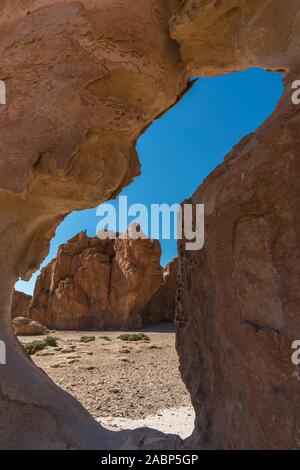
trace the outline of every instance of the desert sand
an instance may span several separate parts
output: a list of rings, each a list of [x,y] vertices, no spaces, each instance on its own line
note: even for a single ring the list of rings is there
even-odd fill
[[[52,331],[48,334],[57,338],[57,347],[48,347],[31,356],[36,365],[45,371],[53,381],[80,401],[96,420],[109,429],[131,429],[148,426],[169,433],[175,433],[184,438],[191,434],[193,428],[194,414],[189,395],[180,376],[178,358],[175,348],[175,333],[173,323],[164,323],[151,326],[134,333],[142,332],[148,336],[149,341],[123,341],[117,338],[125,332],[92,331],[88,332],[60,331]],[[44,337],[23,337],[18,339],[24,344]],[[80,341],[82,337],[88,337],[88,342]]]
[[[177,434],[183,439],[188,437],[193,433],[195,414],[192,406],[184,406],[184,407],[164,409],[155,415],[147,417],[143,419],[110,418],[100,418],[96,420],[108,429],[115,430],[135,429],[146,427],[158,430],[167,434]]]

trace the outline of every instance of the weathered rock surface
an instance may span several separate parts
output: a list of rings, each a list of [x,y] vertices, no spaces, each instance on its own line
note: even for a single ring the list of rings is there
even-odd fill
[[[155,323],[165,321],[174,321],[175,311],[176,306],[175,301],[176,297],[177,283],[178,259],[176,257],[174,260],[167,264],[163,271],[163,279],[161,287],[156,291],[143,309],[141,315],[143,324]]]
[[[12,320],[14,330],[16,334],[17,335],[21,336],[40,335],[44,334],[47,332],[47,328],[39,322],[30,320],[29,318],[21,317],[17,317]]]
[[[160,264],[161,249],[159,241],[146,239],[129,239],[101,240],[96,237],[90,238],[82,232],[60,247],[56,258],[45,267],[37,280],[32,302],[29,311],[29,317],[44,324],[49,328],[65,330],[106,329],[123,329],[138,328],[142,326],[141,312],[143,307],[154,293],[158,290],[162,282],[162,270]]]
[[[25,293],[14,290],[12,300],[11,314],[12,318],[19,317],[25,317],[27,316],[27,312],[31,301],[31,296],[26,294]]]
[[[189,68],[193,75],[210,76],[238,71],[255,66],[268,69],[288,71],[293,69],[299,61],[300,33],[299,18],[299,0],[287,0],[283,2],[279,0],[183,0],[181,6],[171,19],[170,26],[171,35],[180,45],[180,50],[183,61]]]
[[[45,257],[56,228],[65,215],[71,211],[93,207],[114,196],[141,171],[135,148],[137,138],[152,121],[176,102],[187,87],[188,74],[180,59],[178,45],[169,37],[168,22],[178,5],[177,0],[141,0],[137,2],[126,0],[85,0],[78,2],[71,0],[3,0],[0,5],[0,78],[6,80],[7,104],[0,107],[0,214],[1,218],[0,283],[0,325],[1,339],[5,339],[9,356],[9,367],[0,367],[0,448],[47,448],[58,449],[83,448],[166,447],[169,438],[151,431],[115,433],[107,431],[92,420],[79,403],[57,387],[28,359],[11,330],[11,303],[13,287],[18,278],[27,280]],[[178,439],[171,438],[172,445],[178,446]]]
[[[177,346],[180,357],[182,375],[190,392],[197,416],[195,430],[187,445],[200,448],[247,449],[300,448],[299,371],[291,362],[292,342],[299,337],[300,325],[300,256],[299,247],[300,225],[300,193],[299,189],[300,167],[300,109],[292,103],[292,83],[300,77],[299,53],[300,47],[300,2],[230,0],[226,1],[186,0],[171,22],[171,35],[180,43],[183,60],[195,75],[215,75],[242,69],[255,65],[275,70],[286,70],[285,93],[273,116],[256,132],[243,139],[191,197],[192,204],[204,203],[206,208],[205,235],[205,248],[199,252],[186,251],[184,243],[179,246],[179,281],[176,318],[177,322]]]
[[[13,287],[18,278],[28,279],[48,252],[49,242],[59,222],[71,211],[91,207],[114,196],[140,172],[134,143],[150,123],[175,103],[186,89],[189,75],[217,75],[255,65],[287,72],[286,93],[277,112],[259,131],[245,139],[220,168],[216,170],[193,197],[194,202],[201,200],[207,207],[206,247],[201,253],[180,252],[180,284],[178,294],[178,346],[183,377],[191,393],[197,416],[196,427],[190,444],[197,447],[214,448],[299,448],[299,375],[290,361],[291,342],[299,330],[299,109],[291,104],[291,81],[299,78],[300,0],[139,0],[84,0],[77,2],[70,0],[3,0],[0,6],[0,77],[6,79],[8,104],[0,107],[0,214],[1,218],[0,283],[0,332],[7,345],[10,366],[0,367],[0,448],[104,449],[177,448],[181,440],[148,430],[115,433],[102,429],[74,399],[54,385],[26,356],[11,329],[11,306]],[[258,239],[255,245],[250,233]]]
[[[181,362],[182,375],[190,392],[197,416],[195,432],[188,445],[199,448],[246,449],[300,448],[300,385],[298,369],[291,361],[292,342],[299,337],[300,325],[300,254],[298,241],[300,232],[300,193],[299,189],[300,167],[300,115],[290,102],[290,77],[287,81],[287,91],[274,115],[255,133],[245,138],[226,158],[223,164],[210,175],[190,199],[193,204],[204,203],[206,208],[206,240],[204,248],[199,252],[185,251],[184,243],[180,244],[178,301],[176,314],[177,326],[177,346]]]

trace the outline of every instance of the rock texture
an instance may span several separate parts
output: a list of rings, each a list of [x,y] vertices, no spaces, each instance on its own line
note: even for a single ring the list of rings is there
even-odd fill
[[[186,252],[184,242],[179,246],[179,283],[176,314],[177,328],[177,347],[180,358],[182,375],[190,392],[197,416],[195,430],[188,446],[211,449],[284,449],[300,447],[299,372],[291,362],[292,342],[299,337],[300,325],[299,307],[300,263],[299,237],[300,229],[300,196],[299,189],[300,167],[300,115],[291,103],[290,92],[291,76],[287,80],[287,90],[274,115],[255,133],[246,137],[226,158],[223,164],[214,171],[193,195],[190,202],[206,204],[206,243],[201,252]]]
[[[299,380],[290,360],[290,346],[299,328],[299,109],[291,104],[291,81],[299,78],[300,0],[139,0],[83,0],[79,2],[71,0],[2,0],[0,8],[0,76],[7,84],[7,105],[0,107],[0,213],[1,217],[0,284],[0,333],[7,346],[8,365],[0,368],[0,448],[104,449],[175,448],[181,444],[179,439],[148,430],[115,433],[101,429],[75,400],[57,387],[29,359],[13,334],[11,324],[11,306],[13,287],[18,278],[27,279],[45,257],[57,225],[69,211],[92,207],[115,195],[140,172],[135,146],[136,140],[152,121],[178,101],[187,87],[189,75],[217,75],[254,65],[286,72],[286,93],[274,116],[254,135],[247,137],[193,197],[194,202],[201,200],[207,207],[206,248],[200,253],[184,253],[184,245],[180,249],[180,278],[177,313],[179,350],[182,374],[192,395],[198,419],[190,445],[208,448],[299,448]]]
[[[0,448],[44,448],[63,449],[78,448],[166,447],[168,439],[159,433],[146,432],[114,433],[102,429],[77,402],[53,384],[28,358],[12,332],[11,323],[11,304],[13,287],[18,278],[28,279],[48,253],[50,240],[63,217],[71,211],[93,207],[114,196],[141,171],[135,148],[136,140],[153,120],[175,104],[187,87],[188,74],[180,59],[178,44],[170,38],[168,27],[170,18],[179,4],[177,0],[142,0],[135,2],[128,0],[60,0],[2,0],[0,7],[0,77],[6,81],[7,104],[0,107],[0,214],[1,218],[0,283],[0,337],[6,341],[9,366],[0,368]],[[178,445],[178,439],[171,438],[172,445]]]
[[[143,324],[148,324],[166,321],[174,321],[176,304],[175,303],[177,287],[178,258],[177,258],[167,264],[163,271],[163,279],[161,287],[156,291],[143,309],[141,315]]]
[[[47,332],[47,328],[39,322],[33,321],[27,318],[23,317],[17,317],[13,319],[13,327],[16,334],[17,335],[21,336],[40,335],[44,334]]]
[[[12,300],[11,314],[12,318],[19,317],[25,317],[27,316],[27,312],[31,301],[31,296],[26,294],[25,293],[14,290]]]
[[[151,297],[159,288],[162,282],[162,270],[160,264],[161,250],[159,241],[146,239],[132,240],[129,234],[127,239],[101,240],[96,237],[90,238],[82,231],[67,243],[59,248],[57,257],[43,269],[37,281],[31,305],[29,311],[29,317],[44,324],[49,328],[62,330],[111,329],[123,329],[138,328],[142,326],[141,310]]]
[[[273,116],[255,133],[244,138],[225,159],[224,163],[211,174],[190,199],[193,204],[204,203],[206,208],[205,247],[201,252],[186,251],[184,242],[179,245],[179,282],[176,313],[177,329],[177,347],[180,357],[182,375],[190,392],[197,416],[195,430],[186,446],[209,449],[281,449],[295,449],[300,447],[299,371],[291,362],[292,342],[298,337],[300,329],[300,251],[299,246],[300,224],[300,193],[299,189],[300,167],[300,109],[292,103],[292,82],[300,77],[300,67],[298,54],[300,43],[300,1],[258,1],[191,1],[187,0],[173,20],[171,28],[172,36],[180,42],[183,59],[196,74],[216,74],[244,68],[253,65],[286,70],[285,92]]]
[[[298,448],[300,444],[299,383],[298,369],[291,362],[292,344],[300,330],[299,306],[300,256],[298,238],[300,231],[300,209],[299,180],[300,174],[299,145],[300,116],[290,104],[290,80],[287,80],[287,91],[275,114],[260,130],[244,139],[193,195],[191,203],[206,203],[206,241],[204,249],[198,253],[185,251],[184,244],[180,246],[180,276],[176,317],[178,327],[177,346],[180,357],[182,375],[190,392],[197,416],[195,432],[188,445],[196,448],[261,449]]]
[[[299,60],[300,33],[299,28],[299,0],[286,0],[283,4],[281,0],[182,0],[181,6],[171,19],[170,26],[171,37],[175,39],[180,45],[181,57],[193,75],[202,76],[211,76],[238,71],[255,66],[275,70],[287,71],[294,69]]]

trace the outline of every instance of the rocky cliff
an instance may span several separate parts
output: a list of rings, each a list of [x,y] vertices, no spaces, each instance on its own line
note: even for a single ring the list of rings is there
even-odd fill
[[[93,207],[115,196],[140,173],[140,167],[136,150],[136,140],[153,121],[175,103],[186,89],[189,75],[180,59],[179,47],[170,37],[168,28],[170,18],[178,6],[177,0],[141,0],[137,3],[130,0],[83,0],[79,2],[71,0],[3,0],[0,5],[0,77],[6,81],[7,104],[0,107],[0,191],[1,239],[0,262],[0,323],[1,339],[6,341],[10,366],[0,368],[0,448],[51,448],[55,449],[86,448],[108,448],[166,446],[165,436],[149,431],[142,432],[114,433],[106,430],[93,421],[78,402],[54,385],[49,378],[34,366],[14,336],[11,327],[11,305],[13,286],[19,278],[28,279],[48,253],[50,240],[62,219],[72,211]],[[172,439],[173,444],[178,446],[178,438]]]
[[[26,317],[31,300],[31,296],[26,294],[25,293],[14,290],[12,300],[11,314],[12,318],[21,317]]]
[[[132,240],[129,235],[127,239],[101,240],[96,237],[91,238],[82,232],[59,248],[57,257],[44,268],[37,280],[32,302],[28,314],[30,318],[38,321],[50,328],[63,330],[110,329],[123,329],[138,328],[142,326],[141,310],[162,283],[162,269],[160,265],[161,250],[159,241],[146,239]]]
[[[300,108],[292,102],[293,82],[300,78],[299,50],[300,46],[300,1],[193,1],[187,0],[172,21],[172,35],[180,44],[183,59],[196,75],[214,75],[256,65],[275,70],[285,70],[285,93],[273,115],[254,133],[244,138],[196,191],[190,200],[192,204],[205,203],[205,247],[199,252],[187,251],[184,242],[179,244],[179,282],[176,313],[177,333],[177,347],[180,358],[182,375],[191,395],[197,416],[195,430],[187,446],[209,449],[294,449],[300,447],[299,372],[291,360],[293,341],[298,338],[300,330],[300,249],[299,245],[300,225],[300,193],[299,189],[300,167]]]
[[[155,292],[143,309],[141,313],[143,324],[157,323],[163,321],[174,321],[175,311],[176,306],[175,302],[177,287],[177,282],[178,260],[176,257],[174,260],[167,264],[163,271],[163,278],[161,287]]]
[[[299,399],[299,377],[297,368],[291,361],[292,343],[299,336],[300,326],[299,308],[300,256],[298,237],[300,230],[300,194],[299,189],[300,167],[299,153],[300,143],[300,118],[290,101],[289,85],[287,91],[274,115],[255,133],[245,138],[226,158],[223,164],[214,171],[191,197],[191,204],[204,203],[206,208],[206,240],[204,248],[199,252],[186,251],[184,241],[179,246],[179,283],[176,312],[177,334],[177,347],[181,362],[181,371],[192,398],[197,415],[195,432],[188,445],[198,448],[259,449],[297,448],[300,442]]]

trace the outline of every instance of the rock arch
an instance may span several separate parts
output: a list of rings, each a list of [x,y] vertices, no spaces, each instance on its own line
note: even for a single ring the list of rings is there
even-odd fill
[[[0,78],[6,80],[7,104],[0,107],[0,210],[1,217],[0,282],[0,334],[7,347],[7,366],[0,366],[0,448],[168,448],[181,446],[180,440],[151,431],[111,433],[102,429],[74,399],[54,385],[27,357],[11,330],[10,307],[13,287],[18,277],[28,279],[47,253],[49,242],[62,218],[71,211],[92,207],[114,196],[140,172],[135,141],[152,121],[177,102],[188,87],[189,75],[212,75],[240,70],[252,65],[286,72],[286,92],[276,112],[255,134],[244,139],[192,197],[193,203],[200,199],[208,205],[207,247],[194,257],[181,248],[177,343],[183,377],[190,389],[197,414],[195,431],[189,445],[206,448],[273,447],[299,447],[299,417],[296,406],[299,384],[289,378],[290,366],[285,355],[292,336],[299,326],[299,190],[299,114],[290,99],[291,81],[299,77],[300,4],[298,0],[279,1],[257,0],[173,0],[107,1],[3,0],[0,9]],[[238,228],[237,245],[233,245],[233,229],[241,218],[250,214],[259,219],[268,213],[268,225],[260,239],[270,241],[270,260],[279,277],[278,296],[284,306],[286,328],[279,334],[272,330],[262,333],[262,343],[253,342],[253,326],[240,322],[232,286],[244,271],[236,255],[244,244],[243,232]],[[254,374],[258,366],[260,383],[248,408],[245,404],[253,391],[248,380],[258,380]],[[243,339],[251,346],[247,364],[239,362],[238,349],[244,359]],[[228,250],[225,256],[214,248],[220,241],[238,248]],[[268,403],[271,396],[278,409],[274,415]],[[214,225],[225,220],[223,234]],[[235,276],[229,271],[235,255]],[[228,388],[227,371],[234,371]],[[246,386],[245,395],[241,395],[239,384]],[[187,275],[192,281],[187,290]],[[249,423],[248,416],[258,416]],[[226,298],[224,289],[231,293]]]

